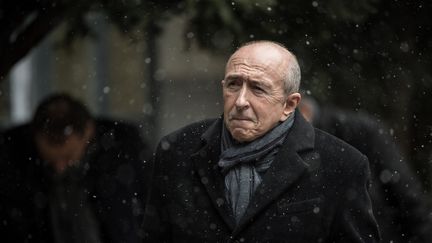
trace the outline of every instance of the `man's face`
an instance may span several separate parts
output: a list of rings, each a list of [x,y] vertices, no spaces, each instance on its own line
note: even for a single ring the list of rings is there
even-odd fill
[[[77,165],[83,157],[90,139],[91,135],[90,131],[87,131],[83,134],[77,134],[73,133],[67,137],[64,143],[58,144],[50,142],[45,136],[41,135],[36,135],[35,141],[40,155],[43,159],[51,165],[58,174],[62,173],[69,167]]]
[[[294,111],[299,99],[299,94],[295,93],[292,95],[286,96],[284,92],[284,86],[283,79],[286,66],[286,61],[280,51],[270,47],[254,45],[244,47],[239,50],[232,56],[227,65],[226,70],[225,77],[222,82],[224,103],[224,121],[227,127],[234,139],[240,142],[245,142],[252,141],[268,132],[280,122],[286,120],[291,112]]]

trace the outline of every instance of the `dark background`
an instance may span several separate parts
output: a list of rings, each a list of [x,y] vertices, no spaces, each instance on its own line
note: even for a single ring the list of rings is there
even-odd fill
[[[142,78],[148,95],[144,102],[154,111],[158,111],[162,104],[161,97],[168,92],[162,84],[161,79],[166,83],[175,82],[175,78],[171,79],[159,75],[161,49],[170,48],[158,40],[168,22],[179,16],[182,20],[182,34],[179,40],[184,50],[189,50],[193,46],[211,56],[227,57],[240,43],[256,39],[268,39],[282,42],[298,56],[302,69],[302,89],[323,104],[330,104],[355,111],[366,111],[379,121],[385,122],[408,160],[427,190],[431,190],[432,136],[432,116],[429,107],[432,103],[431,51],[432,47],[432,5],[430,1],[392,0],[370,0],[348,1],[337,0],[307,1],[259,0],[253,1],[241,0],[233,1],[211,0],[172,1],[118,0],[1,0],[0,5],[0,80],[3,84],[11,82],[10,73],[14,66],[27,55],[55,30],[62,25],[62,33],[52,46],[68,49],[78,40],[84,38],[98,39],[94,26],[89,20],[89,16],[96,14],[129,40],[132,46],[138,44],[145,46],[147,64]],[[152,137],[166,132],[160,125],[161,120],[174,118],[172,116],[155,112],[145,112],[141,117],[148,136]],[[11,96],[6,85],[1,94],[3,119],[8,119]],[[198,110],[221,110],[218,102],[202,107],[195,107],[196,112],[188,115],[186,120],[194,120],[206,115]],[[169,92],[170,96],[176,96],[175,85],[171,84]],[[185,78],[184,83],[194,83],[198,77]],[[192,104],[184,101],[177,102],[187,108]],[[184,99],[197,97],[188,93]],[[170,38],[170,33],[165,33],[165,38]],[[202,87],[207,91],[214,88]],[[109,111],[113,106],[104,108]],[[222,73],[214,79],[222,77]]]

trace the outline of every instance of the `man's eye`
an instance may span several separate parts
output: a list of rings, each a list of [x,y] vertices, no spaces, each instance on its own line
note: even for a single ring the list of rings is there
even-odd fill
[[[260,93],[265,93],[265,90],[262,88],[258,86],[254,86],[253,89],[255,92]]]
[[[227,82],[227,87],[231,87],[229,88],[240,86],[240,82],[234,80],[232,81]]]

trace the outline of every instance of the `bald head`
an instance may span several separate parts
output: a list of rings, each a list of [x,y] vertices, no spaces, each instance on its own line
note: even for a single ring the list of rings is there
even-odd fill
[[[280,43],[265,40],[263,41],[257,41],[249,42],[241,46],[229,59],[227,63],[227,68],[232,61],[238,60],[238,58],[247,59],[259,59],[266,65],[280,75],[281,80],[284,84],[284,93],[287,95],[298,92],[300,84],[301,74],[300,68],[296,56]]]

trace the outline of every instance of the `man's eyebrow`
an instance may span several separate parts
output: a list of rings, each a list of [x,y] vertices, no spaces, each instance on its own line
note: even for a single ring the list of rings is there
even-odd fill
[[[257,86],[269,88],[270,86],[271,85],[267,82],[260,80],[249,80],[249,81],[252,85],[256,85]]]
[[[225,77],[226,80],[232,80],[236,79],[241,78],[241,75],[237,74],[231,74]]]

